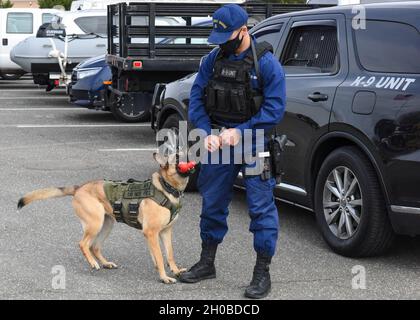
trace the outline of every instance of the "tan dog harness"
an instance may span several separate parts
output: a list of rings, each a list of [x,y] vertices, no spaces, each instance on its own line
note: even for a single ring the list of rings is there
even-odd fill
[[[104,185],[104,190],[107,198],[110,202],[113,208],[113,212],[118,222],[123,222],[130,226],[141,230],[142,226],[138,219],[138,209],[140,204],[143,199],[148,198],[152,199],[158,204],[169,209],[171,214],[169,223],[171,223],[181,209],[181,204],[177,205],[173,204],[164,193],[156,188],[150,179],[145,181],[138,181],[130,178],[127,182],[105,180]]]

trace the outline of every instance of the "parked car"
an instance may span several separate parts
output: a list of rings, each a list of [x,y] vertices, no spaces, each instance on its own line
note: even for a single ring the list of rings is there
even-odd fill
[[[79,63],[89,58],[97,56],[106,53],[107,37],[106,39],[107,25],[107,15],[106,10],[84,10],[73,12],[59,12],[53,19],[52,23],[60,27],[56,31],[64,31],[65,35],[61,34],[53,37],[43,35],[41,31],[37,36],[31,36],[20,42],[14,47],[10,53],[10,58],[26,72],[32,73],[35,84],[48,85],[49,89],[66,84],[69,80],[72,69]]]
[[[0,46],[0,78],[8,80],[18,79],[26,72],[18,65],[11,61],[10,56],[10,52],[14,46],[27,37],[35,35],[40,25],[44,23],[50,22],[54,15],[60,11],[53,9],[41,9],[19,8],[11,8],[9,9],[0,9],[0,37],[1,41]]]
[[[420,235],[420,89],[420,1],[402,3],[365,4],[366,20],[353,20],[352,6],[340,6],[274,16],[257,25],[251,31],[258,41],[269,41],[273,46],[275,55],[283,65],[286,76],[287,102],[285,117],[278,126],[278,131],[287,135],[288,141],[284,156],[284,179],[276,187],[275,196],[284,201],[315,212],[318,225],[325,240],[334,251],[345,256],[357,257],[377,255],[389,248],[395,234]],[[179,120],[186,120],[190,90],[195,78],[194,74],[168,84],[156,86],[154,104],[152,108],[152,125],[155,129],[172,128],[176,132]],[[362,23],[357,29],[353,23]]]
[[[67,88],[70,99],[71,102],[84,107],[93,108],[96,106],[102,109],[102,92],[105,88],[104,82],[111,79],[112,74],[110,68],[106,62],[105,55],[94,57],[84,61],[79,64],[72,70],[71,83]]]

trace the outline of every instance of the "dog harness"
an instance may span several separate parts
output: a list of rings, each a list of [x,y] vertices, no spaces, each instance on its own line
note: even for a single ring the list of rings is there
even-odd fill
[[[117,221],[125,223],[132,227],[142,230],[142,225],[138,220],[138,209],[140,204],[143,199],[148,198],[152,199],[158,204],[170,210],[170,220],[168,224],[174,220],[181,208],[181,204],[177,205],[173,204],[164,193],[155,187],[150,179],[143,181],[139,181],[132,179],[130,179],[125,182],[105,180],[104,185],[104,190],[107,198],[113,208],[113,212]],[[160,176],[160,181],[164,189],[175,197],[180,198],[182,193],[174,188],[161,177]]]

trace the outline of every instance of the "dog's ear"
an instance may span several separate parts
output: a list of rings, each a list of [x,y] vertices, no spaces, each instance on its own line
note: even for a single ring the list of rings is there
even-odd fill
[[[153,158],[158,162],[161,167],[163,167],[167,166],[168,162],[168,158],[167,158],[159,153],[155,152],[154,154],[153,152]]]

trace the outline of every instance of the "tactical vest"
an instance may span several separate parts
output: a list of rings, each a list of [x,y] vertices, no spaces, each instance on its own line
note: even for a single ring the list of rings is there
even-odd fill
[[[217,120],[238,123],[242,123],[248,120],[258,112],[263,101],[263,93],[261,88],[255,89],[252,86],[250,77],[252,68],[255,67],[257,79],[259,82],[259,68],[258,61],[262,55],[268,51],[274,52],[272,46],[267,42],[257,43],[255,47],[252,41],[251,50],[243,60],[232,61],[222,55],[220,51],[217,54],[213,70],[213,74],[206,87],[204,101],[206,111],[212,121],[217,123]]]
[[[137,181],[133,179],[129,179],[127,182],[117,181],[111,181],[105,180],[104,185],[104,190],[107,198],[113,208],[113,212],[117,221],[125,223],[130,226],[141,230],[142,226],[138,219],[138,209],[142,200],[146,198],[150,198],[160,205],[169,209],[171,214],[169,223],[173,221],[180,209],[181,205],[175,205],[166,197],[164,193],[156,188],[150,179],[145,181]]]

